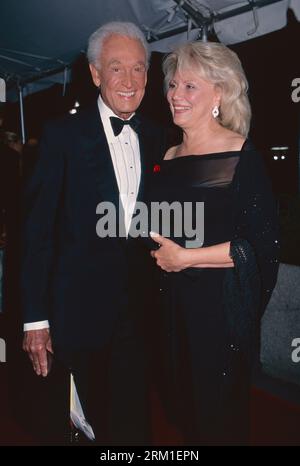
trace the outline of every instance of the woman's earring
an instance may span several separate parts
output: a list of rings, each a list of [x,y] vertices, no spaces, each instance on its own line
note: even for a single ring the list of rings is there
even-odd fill
[[[219,114],[219,110],[217,106],[214,106],[212,112],[213,117],[216,118],[217,118]]]

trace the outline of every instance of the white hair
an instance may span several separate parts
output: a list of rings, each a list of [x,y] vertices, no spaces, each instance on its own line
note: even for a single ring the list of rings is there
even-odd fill
[[[150,58],[150,53],[146,39],[142,31],[134,23],[128,22],[124,22],[114,21],[105,24],[97,29],[89,38],[87,52],[87,57],[89,63],[100,68],[99,58],[100,58],[104,41],[110,36],[114,35],[118,35],[127,37],[133,39],[139,40],[145,51],[146,57],[146,65],[148,66]]]

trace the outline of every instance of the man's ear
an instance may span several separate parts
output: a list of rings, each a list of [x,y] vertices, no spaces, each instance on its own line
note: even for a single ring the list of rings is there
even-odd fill
[[[93,81],[96,87],[99,87],[100,85],[101,80],[100,77],[100,73],[98,69],[92,64],[89,64],[89,66]]]

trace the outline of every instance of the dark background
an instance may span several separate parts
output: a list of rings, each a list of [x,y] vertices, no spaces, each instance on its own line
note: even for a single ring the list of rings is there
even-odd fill
[[[300,103],[294,103],[291,98],[293,78],[300,77],[300,26],[292,12],[288,9],[288,24],[284,29],[230,47],[238,53],[244,67],[249,83],[249,94],[253,112],[253,116],[250,136],[256,145],[263,153],[270,171],[275,191],[279,193],[286,193],[295,194],[298,189],[298,173],[297,150],[299,142],[300,120]],[[96,90],[92,83],[85,57],[82,55],[73,66],[73,79],[71,84],[67,86],[66,96],[62,96],[62,86],[56,85],[45,91],[33,94],[25,98],[25,121],[27,137],[39,136],[45,120],[67,112],[77,99],[83,106],[96,96]],[[147,91],[142,104],[141,110],[157,122],[168,126],[172,125],[169,110],[163,94],[163,76],[161,70],[162,53],[153,52],[149,71]],[[18,103],[8,105],[6,123],[10,130],[19,131],[19,112]],[[284,161],[274,162],[270,150],[270,146],[289,146],[287,157]]]

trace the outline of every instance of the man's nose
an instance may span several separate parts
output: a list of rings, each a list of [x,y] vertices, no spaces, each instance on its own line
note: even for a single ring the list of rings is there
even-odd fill
[[[129,71],[125,71],[123,78],[123,83],[127,88],[131,88],[133,83],[133,79],[131,71],[127,70]]]

